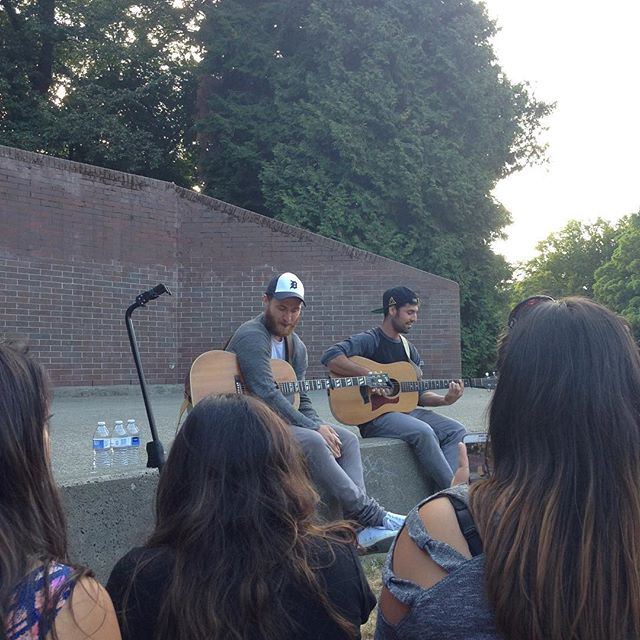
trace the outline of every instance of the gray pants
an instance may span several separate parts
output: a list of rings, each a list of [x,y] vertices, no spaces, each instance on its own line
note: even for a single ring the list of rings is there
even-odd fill
[[[342,454],[340,458],[334,458],[323,437],[316,431],[296,426],[292,427],[294,436],[303,450],[312,479],[317,483],[322,491],[336,499],[343,509],[344,517],[354,520],[364,526],[380,526],[386,512],[375,500],[367,496],[364,481],[363,470],[358,437],[346,428],[332,425],[342,442]]]
[[[418,408],[409,413],[389,412],[360,427],[362,437],[380,437],[397,438],[406,442],[413,448],[424,471],[434,482],[439,490],[450,486],[454,471],[458,466],[458,446],[466,432],[462,424],[453,419],[446,417],[424,408]]]

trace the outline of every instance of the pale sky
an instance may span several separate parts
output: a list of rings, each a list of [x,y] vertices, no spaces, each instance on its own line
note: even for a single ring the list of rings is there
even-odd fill
[[[493,195],[511,211],[513,224],[506,229],[508,240],[493,246],[511,262],[526,260],[536,254],[535,244],[563,227],[571,219],[593,221],[599,216],[612,221],[640,209],[640,0],[484,0],[490,17],[497,21],[500,31],[494,40],[494,49],[503,69],[512,81],[528,81],[538,99],[557,103],[554,114],[546,120],[549,164],[538,167],[527,168],[499,183]]]

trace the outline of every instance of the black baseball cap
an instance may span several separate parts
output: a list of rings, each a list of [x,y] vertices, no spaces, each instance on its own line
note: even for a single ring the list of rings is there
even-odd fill
[[[420,304],[420,300],[416,293],[407,287],[401,286],[391,288],[385,291],[383,295],[383,307],[378,309],[372,310],[371,313],[384,313],[387,308],[391,306],[400,307],[407,304]]]
[[[281,300],[293,297],[300,299],[305,305],[304,296],[304,286],[298,277],[294,274],[290,272],[286,272],[281,274],[274,276],[269,283],[265,292],[269,298],[274,298]]]

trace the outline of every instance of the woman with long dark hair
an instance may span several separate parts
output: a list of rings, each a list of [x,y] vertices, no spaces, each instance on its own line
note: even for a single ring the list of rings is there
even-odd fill
[[[571,298],[557,301],[537,295],[514,308],[499,350],[499,380],[490,406],[489,434],[493,463],[492,476],[471,486],[448,489],[417,508],[409,517],[386,567],[377,639],[447,638],[533,640],[635,640],[640,638],[640,357],[627,325],[607,309],[587,299]],[[471,554],[474,525],[484,550]],[[468,503],[466,537],[458,523]]]
[[[365,622],[375,603],[355,553],[355,532],[345,523],[321,526],[316,517],[317,496],[305,472],[301,454],[285,423],[262,402],[247,396],[217,396],[198,402],[177,434],[158,484],[155,529],[144,547],[134,549],[115,566],[107,586],[119,613],[124,639],[183,640],[195,638],[251,640],[334,639],[360,638],[359,625]]]
[[[88,570],[73,566],[68,562],[65,520],[60,499],[51,471],[49,453],[48,422],[49,397],[47,377],[42,367],[29,356],[25,345],[15,341],[1,341],[0,346],[0,608],[2,621],[0,640],[86,640],[120,640],[120,635],[112,604],[104,589],[91,577]]]

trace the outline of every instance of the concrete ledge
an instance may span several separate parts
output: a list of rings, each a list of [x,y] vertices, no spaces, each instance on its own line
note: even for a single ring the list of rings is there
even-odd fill
[[[159,477],[157,470],[147,470],[136,474],[105,478],[98,477],[85,482],[70,483],[60,487],[68,523],[70,554],[73,560],[90,567],[104,584],[117,560],[133,547],[141,545],[153,529],[155,493]],[[373,438],[361,441],[365,480],[369,494],[390,510],[404,514],[432,491],[408,445],[399,440]],[[322,513],[336,513],[336,505],[325,502]]]
[[[138,385],[125,386],[139,395],[128,397],[77,397],[78,387],[72,388],[76,397],[56,397],[53,404],[52,459],[63,497],[69,525],[70,552],[75,560],[91,567],[101,580],[106,580],[114,563],[132,547],[143,543],[153,527],[153,507],[158,477],[157,470],[133,469],[126,475],[116,475],[113,470],[106,478],[88,476],[90,464],[90,439],[97,420],[125,419],[131,416],[138,418],[144,443],[150,438]],[[369,493],[385,507],[395,512],[404,513],[433,491],[420,469],[410,447],[400,440],[371,438],[360,441],[366,483]],[[182,400],[182,386],[154,385],[150,393],[157,393],[162,387],[169,392],[154,396],[153,407],[160,437],[168,452],[175,433],[177,412]],[[438,408],[438,412],[459,420],[470,429],[482,429],[490,394],[480,389],[468,389],[461,400],[449,407]],[[321,418],[331,423],[332,419],[325,392],[312,392],[312,401]],[[336,514],[335,505],[324,504],[321,513]]]
[[[56,399],[86,397],[134,396],[141,396],[142,394],[140,387],[137,383],[129,385],[82,386],[54,387],[52,396]],[[177,393],[181,393],[184,388],[184,384],[155,384],[153,385],[147,385],[149,396],[156,396],[169,395]]]
[[[414,453],[408,444],[400,440],[385,438],[368,438],[360,441],[365,478],[368,494],[375,498],[385,509],[398,513],[405,514],[424,498],[434,493],[436,489],[431,480],[425,476]]]
[[[66,515],[69,535],[69,552],[72,560],[90,567],[104,585],[116,561],[133,547],[141,545],[153,529],[155,493],[158,481],[158,470],[150,470],[134,476],[94,480],[60,487]]]

